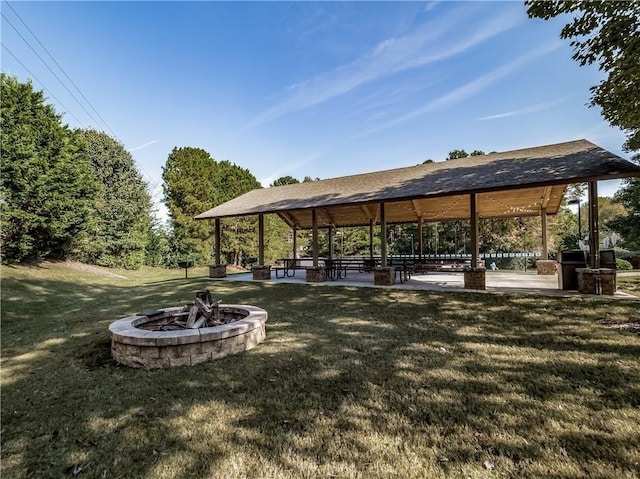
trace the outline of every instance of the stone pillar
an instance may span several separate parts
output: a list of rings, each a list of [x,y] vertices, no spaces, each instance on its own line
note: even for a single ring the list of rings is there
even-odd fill
[[[253,276],[253,280],[271,280],[271,265],[259,265],[253,267],[252,270]]]
[[[374,268],[374,285],[393,286],[395,281],[395,267],[391,266],[384,267],[378,267]]]
[[[326,271],[325,267],[321,266],[306,267],[306,282],[325,282],[327,279]]]
[[[464,270],[464,288],[467,289],[486,290],[486,268],[480,268],[466,267]]]
[[[555,261],[543,259],[540,259],[536,261],[537,273],[539,275],[554,275],[556,271],[555,270]]]
[[[578,292],[582,294],[591,294],[614,295],[616,290],[616,270],[607,268],[578,268],[576,269],[578,280]]]
[[[227,276],[226,268],[227,264],[217,264],[215,265],[210,265],[209,268],[209,277],[212,278],[222,278]]]

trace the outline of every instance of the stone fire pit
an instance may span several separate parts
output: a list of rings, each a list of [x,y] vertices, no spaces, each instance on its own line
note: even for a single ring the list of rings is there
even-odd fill
[[[112,356],[119,363],[138,368],[155,368],[192,365],[217,359],[251,349],[265,339],[265,325],[268,315],[263,309],[247,305],[221,304],[205,304],[197,299],[193,306],[165,308],[152,311],[147,311],[115,321],[109,326]]]

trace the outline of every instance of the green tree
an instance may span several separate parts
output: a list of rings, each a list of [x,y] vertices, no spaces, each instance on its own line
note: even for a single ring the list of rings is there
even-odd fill
[[[169,210],[171,225],[177,253],[181,258],[193,260],[200,264],[208,264],[211,260],[213,249],[213,223],[209,221],[200,221],[193,219],[196,215],[254,189],[260,188],[260,184],[248,170],[226,161],[217,162],[204,150],[197,147],[174,148],[168,158],[163,171],[165,202]],[[221,223],[221,251],[228,262],[240,265],[245,257],[257,255],[257,221],[255,217],[225,219]]]
[[[2,260],[15,262],[35,258],[66,258],[71,252],[78,237],[91,228],[94,211],[95,183],[91,167],[80,153],[82,139],[67,127],[51,105],[46,105],[43,91],[34,91],[31,83],[21,83],[14,77],[0,73],[2,95],[0,129],[2,133],[0,151],[2,166],[0,173],[0,206],[1,222],[0,245],[2,249]]]
[[[296,184],[301,182],[295,178],[291,176],[284,176],[275,180],[271,185],[272,187],[275,186],[279,186],[291,184]]]
[[[216,186],[216,163],[204,149],[189,147],[179,148],[175,147],[171,152],[163,169],[163,182],[164,200],[169,211],[170,224],[174,236],[176,240],[177,254],[183,258],[196,261],[200,264],[205,264],[211,259],[213,230],[211,222],[194,220],[195,216],[221,203]]]
[[[450,151],[446,160],[450,160],[462,158],[466,158],[470,156],[478,156],[485,155],[485,152],[481,150],[474,150],[470,153],[472,154],[467,153],[464,149],[460,150],[456,149],[457,150]]]
[[[151,200],[147,190],[147,186],[137,168],[131,155],[119,142],[103,132],[89,129],[78,131],[84,140],[83,155],[92,166],[97,183],[96,215],[97,221],[96,230],[80,249],[78,258],[88,263],[104,266],[114,266],[137,270],[144,262],[146,248],[151,220]]]
[[[568,207],[562,206],[556,216],[554,223],[550,224],[549,231],[550,231],[554,246],[556,252],[578,249],[578,242],[580,239],[578,232],[578,219],[577,214],[573,213]]]
[[[173,262],[171,243],[172,238],[169,233],[158,220],[154,220],[148,225],[147,238],[147,245],[145,249],[145,265],[155,267],[175,267],[177,264],[177,258]]]
[[[625,130],[627,137],[625,147],[629,150],[640,150],[640,56],[640,1],[555,1],[525,0],[529,17],[547,20],[562,14],[572,14],[572,20],[562,28],[560,37],[564,39],[572,39],[571,44],[574,48],[573,59],[579,62],[581,66],[596,63],[600,70],[607,73],[607,77],[595,86],[591,87],[591,106],[600,106],[602,114],[611,124]]]
[[[469,157],[468,156],[470,155],[464,150],[452,150],[454,151],[450,151],[446,160],[450,160]]]
[[[607,226],[614,231],[618,232],[622,237],[622,245],[630,250],[640,251],[640,178],[632,178],[625,181],[622,188],[615,193],[614,197],[614,201],[624,207],[628,214],[619,216],[609,222]]]

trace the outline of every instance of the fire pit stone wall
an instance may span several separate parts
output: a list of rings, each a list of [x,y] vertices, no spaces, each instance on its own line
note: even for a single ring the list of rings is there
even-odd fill
[[[183,309],[179,307],[160,309],[161,315],[150,316],[136,315],[120,319],[111,324],[109,328],[112,342],[112,357],[119,363],[138,368],[156,368],[192,365],[217,359],[251,349],[264,340],[266,335],[265,326],[268,314],[265,310],[253,306],[243,305],[220,305],[221,309],[246,316],[241,319],[230,323],[211,327],[166,331],[151,331],[140,328],[146,323],[160,321],[164,317],[169,317]]]

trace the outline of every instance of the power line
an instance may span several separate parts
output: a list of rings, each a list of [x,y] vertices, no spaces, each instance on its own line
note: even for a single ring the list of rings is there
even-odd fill
[[[117,136],[114,132],[109,125],[99,113],[75,83],[69,76],[63,68],[56,60],[46,47],[29,27],[22,18],[16,11],[9,2],[4,2],[13,12],[23,25],[29,32],[51,59],[69,81],[86,102],[93,111],[113,135]]]
[[[54,76],[80,106],[91,119],[97,124],[99,123],[93,116],[84,106],[78,99],[75,95],[58,76],[48,64],[24,37],[19,31],[3,13],[1,15],[5,20],[14,30],[40,60]]]
[[[25,27],[49,56],[64,75],[71,83],[116,139],[122,143],[118,136],[97,111],[90,102],[60,65],[15,10],[8,2],[5,2],[11,9]],[[1,16],[12,28],[38,58],[47,68],[91,119],[98,125],[99,123],[95,118],[83,105],[74,94],[26,39],[6,16],[0,12]],[[43,82],[36,78],[34,74],[3,44],[2,45],[21,66],[35,79],[42,85],[45,90],[84,128],[86,128],[82,122],[47,88]],[[145,168],[134,159],[134,162],[137,166],[148,179],[148,187],[152,193],[151,197],[158,195],[157,190],[160,186],[160,180],[156,181],[145,169]]]
[[[84,127],[84,126],[80,120],[61,102],[51,91],[46,88],[45,84],[38,79],[18,58],[5,44],[2,44],[2,47],[22,66],[36,81],[42,85],[43,89],[61,105],[80,125]]]

